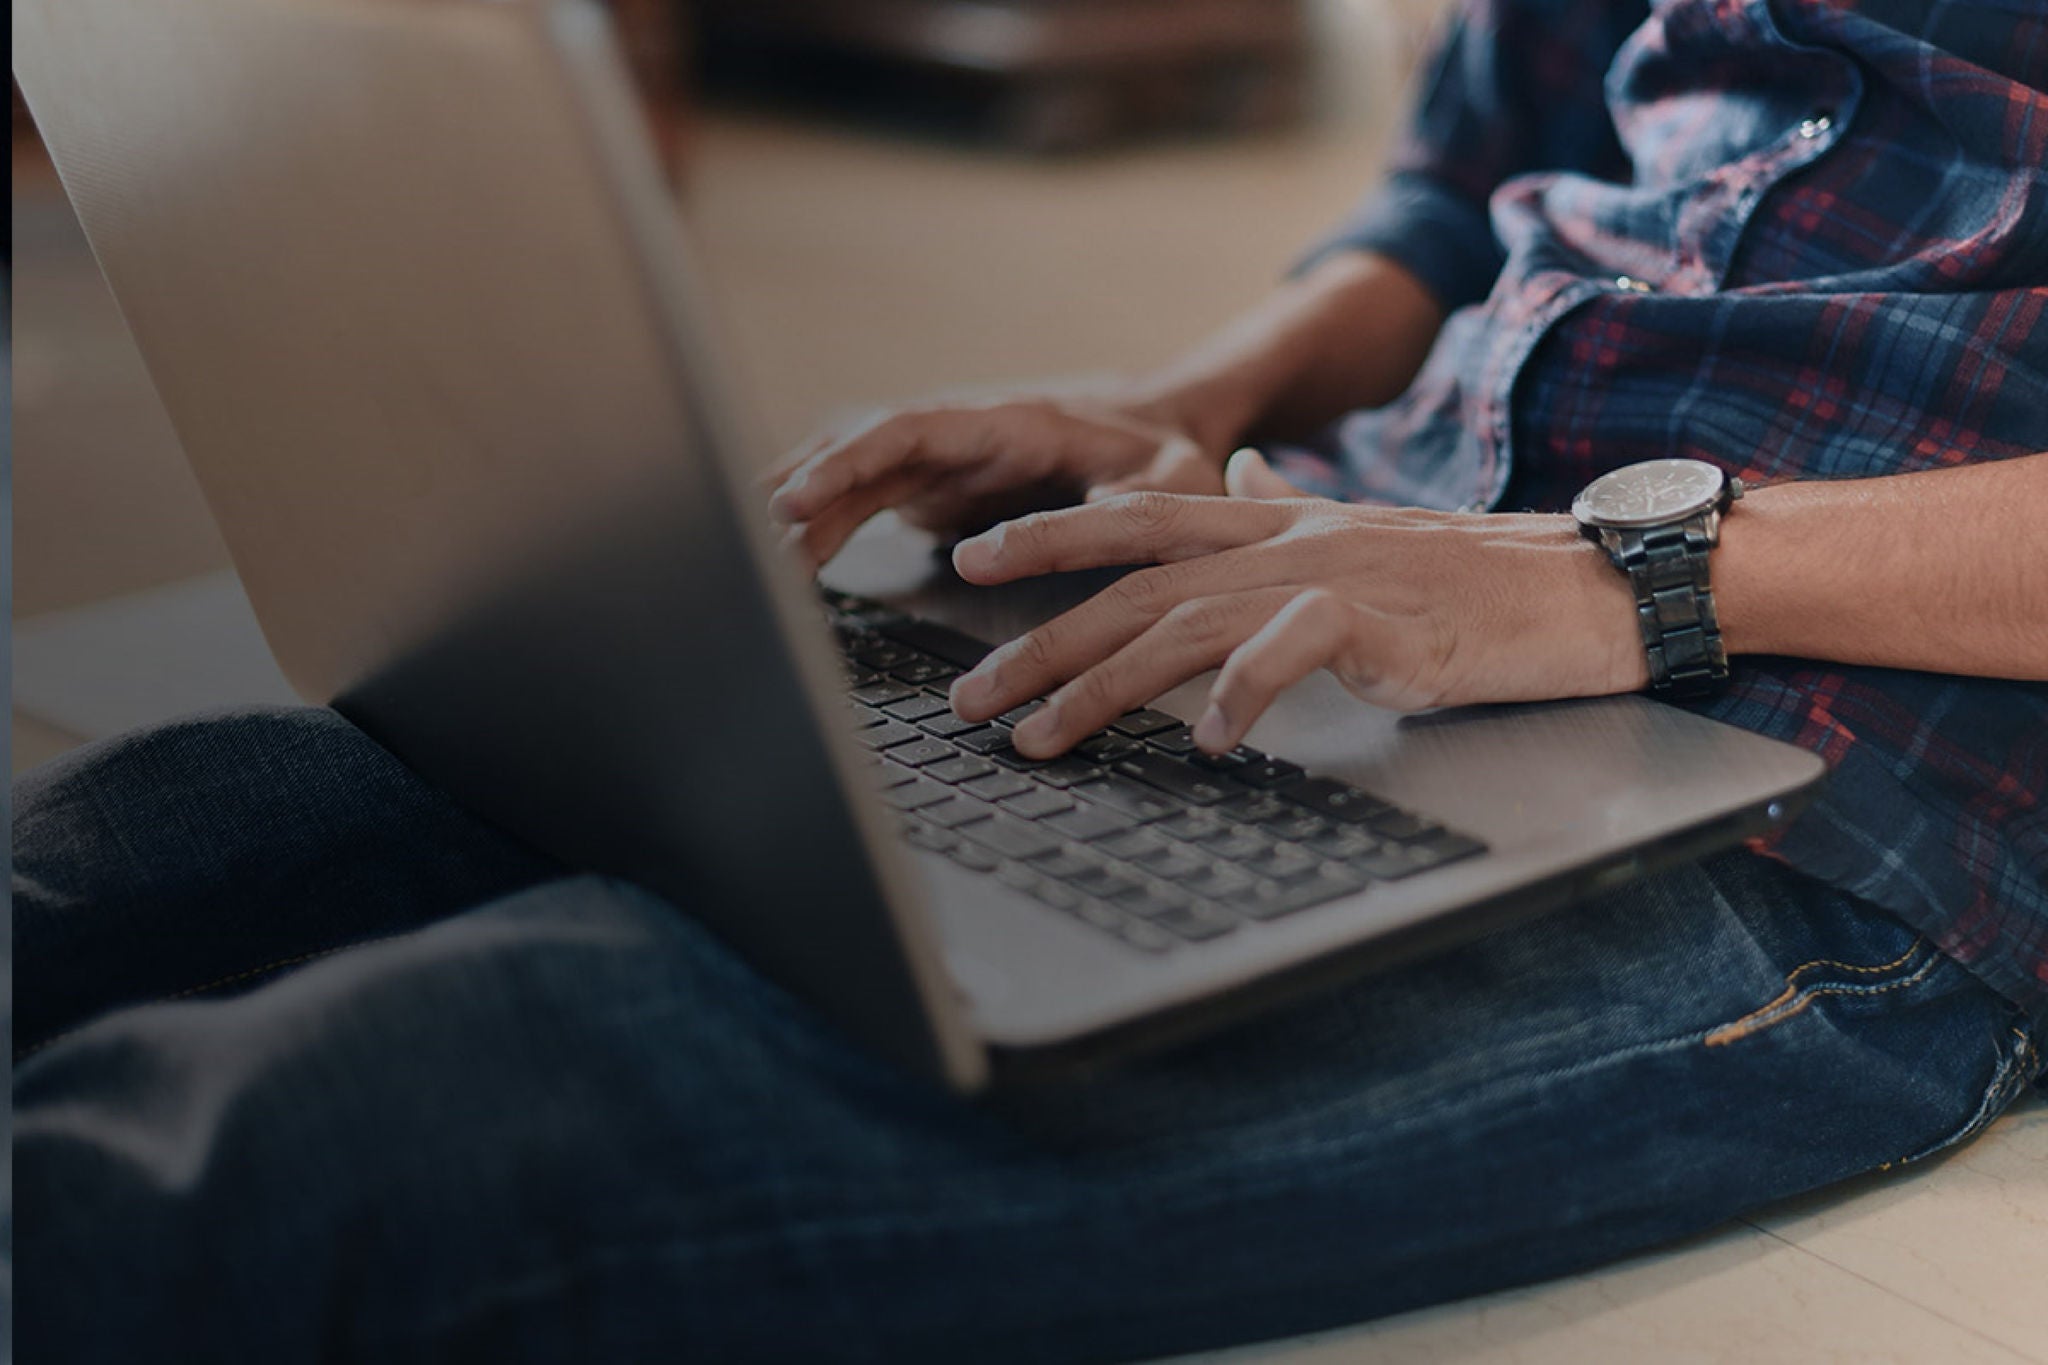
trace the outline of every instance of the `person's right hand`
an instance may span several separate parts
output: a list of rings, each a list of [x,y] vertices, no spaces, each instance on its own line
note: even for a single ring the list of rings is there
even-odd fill
[[[939,404],[890,412],[802,446],[767,476],[771,514],[791,528],[788,538],[813,570],[830,560],[858,528],[876,513],[894,507],[913,526],[948,534],[969,534],[1014,516],[1087,498],[1147,490],[1220,495],[1224,492],[1222,469],[1227,450],[1200,441],[1162,402],[1107,395],[1043,396]]]

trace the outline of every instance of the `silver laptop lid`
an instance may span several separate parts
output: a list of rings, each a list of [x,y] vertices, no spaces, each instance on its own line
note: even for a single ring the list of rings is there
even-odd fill
[[[216,516],[278,661],[304,697],[334,705],[473,809],[569,860],[636,878],[699,915],[772,974],[887,1054],[967,1086],[984,1073],[887,830],[870,802],[850,800],[854,759],[816,702],[836,707],[837,673],[807,589],[781,561],[749,502],[741,444],[717,404],[684,244],[599,10],[581,0],[25,0],[14,9],[15,71],[70,196]]]

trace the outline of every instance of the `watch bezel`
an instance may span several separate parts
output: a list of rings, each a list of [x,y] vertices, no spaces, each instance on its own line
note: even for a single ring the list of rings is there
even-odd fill
[[[1678,524],[1708,511],[1725,510],[1727,503],[1738,494],[1739,485],[1720,467],[1705,461],[1687,458],[1665,458],[1634,463],[1608,472],[1586,486],[1572,503],[1572,514],[1582,527],[1592,530],[1637,530]],[[1602,491],[1627,480],[1644,478],[1653,468],[1683,466],[1688,471],[1702,471],[1712,476],[1711,490],[1672,508],[1641,516],[1612,515],[1597,510],[1596,504]]]

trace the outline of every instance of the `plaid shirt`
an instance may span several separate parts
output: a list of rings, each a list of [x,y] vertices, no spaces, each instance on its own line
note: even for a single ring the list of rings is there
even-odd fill
[[[1275,452],[1290,478],[1332,496],[1443,508],[1560,510],[1599,473],[1653,456],[1709,460],[1752,482],[1884,475],[2048,450],[2048,0],[1488,0],[1469,0],[1453,18],[1388,181],[1323,248],[1377,250],[1405,264],[1452,310],[1425,368],[1400,401],[1343,419],[1318,449]],[[1764,851],[1898,914],[2040,1020],[2048,1010],[2048,686],[1749,656],[1704,713],[1819,751],[1834,771],[1815,808]],[[2048,527],[2034,546],[2014,546],[2013,572],[2048,573]]]

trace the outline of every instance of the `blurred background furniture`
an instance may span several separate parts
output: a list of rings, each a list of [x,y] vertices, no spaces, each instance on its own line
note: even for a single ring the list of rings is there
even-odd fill
[[[1304,112],[1309,23],[1304,0],[701,0],[696,7],[708,56],[707,75],[774,94],[788,94],[988,135],[1029,153],[1094,149],[1137,133],[1264,130],[1294,123]]]

